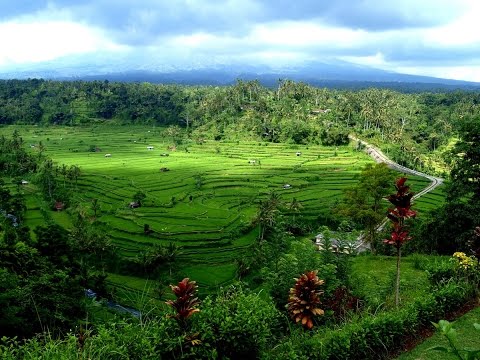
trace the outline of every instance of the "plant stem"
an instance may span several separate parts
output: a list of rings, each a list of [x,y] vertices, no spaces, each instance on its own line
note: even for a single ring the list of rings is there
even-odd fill
[[[399,300],[400,282],[400,264],[401,252],[401,248],[399,245],[397,248],[397,265],[396,284],[395,303],[395,304],[398,309],[399,304]]]

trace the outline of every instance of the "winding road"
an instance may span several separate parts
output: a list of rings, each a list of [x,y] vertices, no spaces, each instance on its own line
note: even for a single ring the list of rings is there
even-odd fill
[[[365,148],[365,152],[373,158],[378,163],[386,163],[389,168],[407,174],[420,176],[430,180],[430,184],[419,192],[414,195],[412,199],[416,199],[426,194],[442,184],[443,183],[443,179],[426,174],[403,166],[389,159],[381,150],[366,142],[350,134],[349,138],[354,141],[361,143]],[[370,245],[364,241],[364,237],[362,234],[357,240],[355,248],[359,253],[369,249]],[[378,225],[376,230],[379,231],[383,230],[388,221],[388,217]]]

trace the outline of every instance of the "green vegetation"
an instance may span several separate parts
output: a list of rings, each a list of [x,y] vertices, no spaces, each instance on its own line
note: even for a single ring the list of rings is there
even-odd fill
[[[389,156],[404,165],[429,171],[449,172],[441,156],[455,135],[457,120],[478,114],[479,93],[473,92],[432,93],[405,94],[390,90],[372,88],[359,91],[348,91],[321,89],[288,80],[280,80],[276,89],[263,88],[258,81],[237,81],[233,87],[188,87],[175,85],[131,84],[94,81],[57,82],[32,79],[24,81],[0,81],[0,124],[77,125],[108,123],[159,126],[171,126],[166,134],[169,142],[181,146],[183,127],[198,142],[208,139],[232,141],[246,140],[303,144],[320,144],[337,146],[346,144],[348,133],[355,133],[382,147]],[[99,146],[94,141],[84,145],[93,152]]]
[[[164,142],[163,130],[146,127],[101,126],[84,128],[52,127],[48,128],[18,127],[26,144],[46,143],[44,154],[52,158],[56,166],[81,169],[81,175],[74,180],[59,174],[56,181],[61,188],[64,181],[76,190],[69,194],[69,202],[93,219],[105,230],[121,256],[133,259],[143,251],[149,251],[153,245],[168,246],[171,242],[178,246],[177,265],[182,274],[196,280],[205,289],[233,281],[235,274],[234,264],[237,258],[247,253],[259,233],[254,227],[255,213],[259,203],[268,197],[271,191],[275,191],[283,203],[290,203],[294,198],[303,207],[295,219],[317,227],[318,222],[334,221],[330,209],[341,198],[343,190],[355,183],[355,177],[361,168],[370,161],[366,155],[347,146],[334,148],[317,145],[305,146],[249,142],[233,143],[206,141],[200,145],[193,143],[188,145],[189,152],[180,150],[168,151],[169,142]],[[27,226],[34,226],[40,222],[38,209],[42,202],[32,194],[27,211]],[[70,223],[65,213],[47,210],[46,215],[68,227]],[[93,153],[87,150],[91,142],[103,150]],[[129,203],[141,200],[141,207],[130,208]],[[8,134],[14,129],[6,126],[1,132]],[[198,174],[202,174],[202,186],[198,186]],[[97,203],[97,212],[91,207],[94,199]],[[170,168],[169,172],[160,172],[161,167]],[[291,184],[291,189],[283,189],[284,184]],[[250,159],[257,159],[258,163],[250,164]],[[30,153],[37,154],[36,148],[31,148]],[[146,146],[153,146],[154,150],[148,150]],[[300,149],[303,155],[295,156]],[[107,152],[113,156],[105,158]],[[287,213],[296,211],[285,209]]]
[[[263,359],[385,359],[401,351],[412,339],[479,296],[478,93],[402,94],[386,90],[330,91],[282,80],[276,90],[263,88],[255,81],[238,81],[233,87],[185,87],[110,83],[107,82],[0,81],[0,358],[263,358]],[[397,161],[434,174],[453,170],[447,184],[413,203],[419,219],[403,221],[413,215],[405,177],[393,182],[393,172],[382,165],[372,166],[361,142],[349,143],[349,133],[374,143]],[[394,183],[398,192],[387,199],[395,206],[387,215],[396,225],[387,243],[395,245],[395,249],[379,242],[374,255],[356,254],[365,244],[354,243],[362,230],[375,242],[377,224],[386,216],[385,196],[392,193]],[[420,192],[429,182],[422,177],[409,177],[412,192]],[[321,250],[310,239],[320,231]],[[402,249],[402,273],[399,275],[400,245]],[[418,253],[446,254],[449,258]]]
[[[475,331],[474,323],[480,323],[480,306],[462,316],[452,323],[457,335],[456,344],[461,349],[465,348],[470,349],[478,349],[480,344],[479,339],[479,331]],[[454,355],[443,352],[435,351],[431,349],[440,346],[444,347],[448,347],[449,345],[448,339],[439,331],[416,347],[411,351],[402,355],[397,358],[399,360],[425,360],[440,357],[445,360],[454,360],[459,358]]]

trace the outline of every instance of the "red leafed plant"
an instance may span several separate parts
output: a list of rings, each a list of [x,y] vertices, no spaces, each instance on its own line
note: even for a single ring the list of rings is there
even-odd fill
[[[327,299],[324,303],[326,309],[332,309],[334,318],[340,319],[345,318],[349,311],[354,311],[359,309],[360,305],[360,299],[352,295],[345,285],[340,287],[336,288],[330,298]]]
[[[393,230],[389,239],[385,239],[384,243],[395,246],[397,250],[397,267],[396,286],[395,301],[397,307],[399,303],[400,267],[401,250],[401,246],[407,241],[411,239],[404,223],[406,218],[412,218],[416,216],[416,211],[411,210],[412,203],[411,203],[414,193],[410,191],[410,186],[405,185],[407,178],[404,177],[397,179],[395,185],[397,192],[387,197],[387,199],[396,207],[388,209],[387,217],[392,221]]]
[[[171,285],[170,286],[173,292],[177,298],[176,300],[170,300],[166,301],[166,304],[170,305],[177,313],[173,316],[183,328],[186,326],[186,320],[195,313],[200,311],[197,307],[200,302],[196,295],[198,286],[197,286],[195,281],[190,281],[189,278],[185,278],[179,282],[177,286]]]
[[[301,275],[296,281],[294,288],[291,288],[287,308],[291,318],[297,323],[301,323],[304,328],[309,329],[313,328],[313,317],[319,315],[323,315],[325,311],[318,307],[321,303],[320,297],[324,292],[318,288],[324,284],[324,280],[319,279],[317,275],[317,271],[310,271]]]

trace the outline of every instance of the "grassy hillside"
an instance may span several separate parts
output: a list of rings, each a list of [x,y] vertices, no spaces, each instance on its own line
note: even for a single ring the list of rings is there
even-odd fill
[[[323,214],[329,214],[334,203],[340,199],[343,190],[356,182],[355,177],[363,166],[373,160],[361,152],[356,152],[350,146],[330,147],[250,142],[188,142],[171,149],[172,139],[164,137],[162,129],[150,127],[118,126],[96,126],[91,127],[17,127],[27,146],[37,145],[30,150],[36,153],[40,141],[46,147],[45,153],[58,164],[79,165],[81,172],[74,197],[84,209],[92,215],[91,200],[97,197],[101,207],[98,217],[122,255],[132,257],[154,244],[168,244],[172,242],[181,247],[180,264],[185,275],[197,279],[201,286],[212,287],[227,283],[234,278],[236,267],[234,263],[255,240],[259,231],[251,226],[259,201],[275,190],[286,204],[295,198],[302,203],[302,215],[314,221]],[[49,218],[67,228],[72,225],[67,212],[55,212],[42,208],[42,202],[34,187],[30,185],[27,189],[27,225],[34,227]],[[426,211],[442,200],[441,189],[417,201],[416,208]],[[137,191],[143,191],[147,197],[140,208],[130,209],[128,205]],[[112,276],[109,280],[143,290],[143,283],[134,279],[120,279]],[[414,192],[428,184],[422,177],[411,180]],[[144,234],[144,224],[149,224],[152,233],[148,236]],[[12,133],[13,127],[0,128],[2,133]],[[290,189],[283,189],[286,184],[292,185]]]

